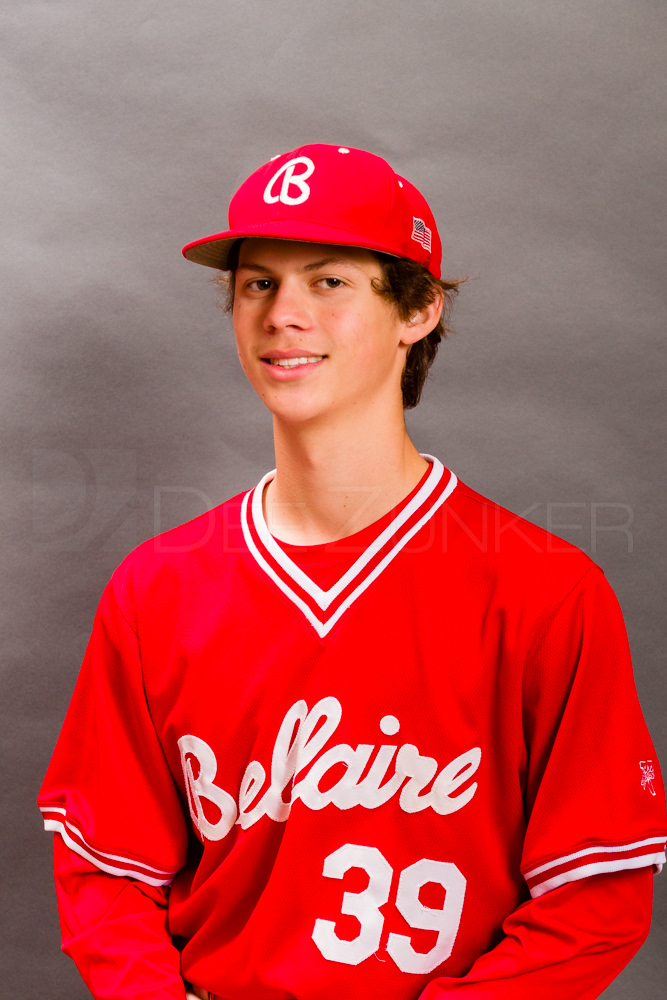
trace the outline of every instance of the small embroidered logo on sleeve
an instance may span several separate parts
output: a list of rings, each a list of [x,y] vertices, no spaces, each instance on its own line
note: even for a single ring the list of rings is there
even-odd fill
[[[430,228],[426,226],[423,220],[413,216],[413,229],[410,238],[418,242],[429,252],[431,252],[431,244],[432,232]]]
[[[653,783],[655,776],[655,772],[652,760],[647,760],[638,762],[642,772],[641,788],[647,790],[654,796],[656,795],[655,789]]]

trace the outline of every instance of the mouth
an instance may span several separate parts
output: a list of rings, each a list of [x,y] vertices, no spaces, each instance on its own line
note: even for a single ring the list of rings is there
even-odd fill
[[[293,368],[299,366],[311,364],[319,362],[325,359],[326,355],[320,356],[307,356],[291,358],[269,358],[267,357],[260,359],[265,363],[283,368]]]

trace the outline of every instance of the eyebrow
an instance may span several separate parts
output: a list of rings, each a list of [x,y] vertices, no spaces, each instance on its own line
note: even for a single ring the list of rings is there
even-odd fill
[[[355,262],[348,258],[333,256],[329,256],[305,265],[301,270],[305,272],[315,271],[332,264],[349,266],[358,270],[363,270],[363,268]],[[238,265],[238,270],[251,270],[263,273],[271,273],[272,269],[257,263],[249,261]]]

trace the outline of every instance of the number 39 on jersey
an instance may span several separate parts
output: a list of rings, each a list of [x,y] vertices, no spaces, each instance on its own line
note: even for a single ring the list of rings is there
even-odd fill
[[[423,858],[400,871],[393,905],[411,928],[437,931],[436,943],[426,952],[415,951],[408,935],[389,932],[385,950],[402,972],[422,974],[431,972],[446,960],[451,954],[459,927],[466,888],[466,879],[457,867],[452,863]],[[345,940],[337,935],[335,921],[321,918],[316,919],[312,935],[313,940],[325,959],[355,966],[378,951],[386,918],[380,908],[389,902],[394,872],[390,863],[376,847],[346,844],[324,858],[323,877],[341,880],[351,868],[362,869],[368,877],[368,886],[360,892],[343,892],[341,913],[355,917],[359,923],[359,932],[352,940]],[[442,908],[433,908],[425,905],[419,898],[420,890],[429,883],[440,885],[445,893]]]

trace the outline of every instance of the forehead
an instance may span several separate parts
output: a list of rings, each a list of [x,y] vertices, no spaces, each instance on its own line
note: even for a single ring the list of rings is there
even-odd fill
[[[240,268],[255,264],[264,267],[275,267],[284,266],[307,267],[320,262],[348,264],[373,270],[379,270],[379,262],[372,252],[363,248],[265,238],[245,238],[241,244],[238,264]]]

